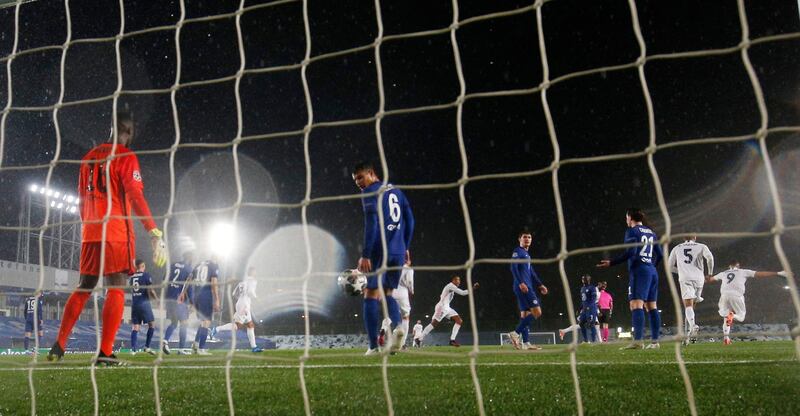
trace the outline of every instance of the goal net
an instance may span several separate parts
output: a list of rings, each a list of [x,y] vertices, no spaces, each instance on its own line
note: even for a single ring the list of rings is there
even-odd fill
[[[733,324],[732,339],[782,339],[786,354],[774,360],[797,365],[800,299],[794,274],[800,250],[798,46],[800,27],[796,5],[737,1],[692,7],[632,0],[583,4],[562,0],[515,2],[312,2],[306,1],[124,2],[101,6],[87,0],[0,1],[0,183],[7,199],[0,226],[0,327],[0,352],[19,353],[20,338],[37,353],[23,359],[0,359],[0,372],[27,405],[0,402],[0,413],[98,413],[146,409],[157,414],[182,412],[181,403],[196,398],[204,408],[231,413],[364,413],[357,403],[375,403],[369,411],[407,413],[446,380],[428,370],[452,371],[462,393],[459,411],[481,414],[511,412],[519,397],[502,391],[493,371],[528,371],[549,366],[561,372],[561,401],[543,407],[570,413],[596,412],[597,392],[581,388],[592,374],[581,365],[629,343],[628,275],[624,265],[598,270],[594,265],[627,249],[648,250],[647,243],[622,243],[626,207],[639,206],[648,216],[665,258],[659,265],[658,303],[662,349],[668,349],[682,411],[697,415],[697,389],[691,376],[682,288],[666,258],[674,245],[694,236],[714,253],[718,274],[736,259],[743,269],[773,273],[747,282],[747,319]],[[136,258],[144,259],[153,284],[127,283],[124,320],[114,346],[124,360],[134,344],[148,345],[154,357],[130,356],[130,366],[113,373],[89,364],[100,349],[108,284],[101,279],[69,338],[66,363],[48,363],[43,357],[56,339],[66,300],[79,284],[82,204],[76,191],[82,156],[102,142],[122,140],[113,126],[122,110],[132,114],[138,179],[169,253],[166,267],[156,267],[141,213],[126,213],[137,235]],[[359,161],[372,161],[382,184],[379,196],[395,186],[407,195],[417,220],[410,253],[416,277],[409,327],[428,325],[443,287],[457,274],[469,294],[451,303],[464,325],[434,329],[443,341],[465,339],[463,347],[426,347],[362,358],[367,345],[361,298],[342,295],[335,281],[342,270],[355,268],[363,247],[363,197],[353,183],[352,168]],[[196,266],[204,260],[220,266],[212,327],[239,322],[241,330],[210,331],[209,356],[178,356],[205,336],[193,309],[186,319],[171,319],[170,281],[183,263],[194,278],[182,296],[205,287]],[[620,345],[583,349],[578,335],[557,340],[556,333],[579,322],[581,275],[605,282],[614,312],[598,329]],[[546,346],[540,353],[507,348],[520,316],[510,266],[531,263],[548,290],[537,289],[543,312],[530,329],[530,342]],[[708,282],[695,309],[700,341],[721,340],[723,319],[717,305],[721,282]],[[257,345],[271,351],[252,353],[237,300],[246,276],[255,280],[251,309]],[[152,290],[153,332],[143,320],[135,341],[131,290]],[[107,399],[135,381],[148,387],[147,404],[112,405]],[[81,392],[63,404],[45,399],[56,393],[47,371],[74,383]],[[511,258],[522,229],[532,231],[531,261]],[[337,379],[375,388],[349,388]],[[385,260],[372,273],[387,271]]]

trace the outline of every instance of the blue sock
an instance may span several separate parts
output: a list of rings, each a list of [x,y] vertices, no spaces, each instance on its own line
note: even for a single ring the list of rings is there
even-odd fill
[[[179,331],[179,348],[184,348],[185,346],[187,335],[187,329],[185,326],[181,325]]]
[[[30,339],[29,337],[25,337],[24,340],[24,349],[27,350],[29,349],[30,343]]]
[[[638,341],[643,339],[643,335],[644,327],[645,316],[644,309],[635,309],[631,311],[632,315],[632,323],[634,330],[634,340]]]
[[[533,315],[528,315],[524,318],[521,318],[518,325],[515,330],[517,333],[522,335],[525,329],[529,327],[534,318]]]
[[[525,326],[522,331],[521,336],[524,343],[528,343],[530,338],[530,328],[527,326]]]
[[[164,340],[169,341],[171,337],[171,336],[175,329],[177,325],[175,323],[171,323],[166,329],[164,335]]]
[[[154,328],[153,327],[149,327],[147,331],[146,338],[146,342],[145,346],[146,348],[150,348],[150,346],[154,332]]]
[[[649,310],[650,325],[651,331],[651,337],[653,342],[658,342],[660,334],[661,322],[660,313],[657,309]]]
[[[134,351],[136,350],[137,346],[138,331],[134,330],[131,333],[131,350]]]
[[[585,325],[581,325],[580,328],[581,335],[584,342],[588,342],[587,333],[587,329]]]
[[[377,341],[378,337],[380,318],[380,302],[376,299],[369,298],[364,299],[363,308],[363,315],[365,327],[369,338],[370,349],[374,349],[378,347]]]
[[[202,327],[198,329],[198,336],[199,348],[201,349],[205,349],[206,342],[208,333],[208,328],[207,328]]]
[[[591,342],[598,342],[598,340],[597,336],[598,336],[596,328],[593,324],[591,327]]]
[[[393,296],[387,296],[386,300],[389,317],[391,321],[391,328],[393,329],[400,325],[402,321],[401,313],[399,305],[396,300]]]

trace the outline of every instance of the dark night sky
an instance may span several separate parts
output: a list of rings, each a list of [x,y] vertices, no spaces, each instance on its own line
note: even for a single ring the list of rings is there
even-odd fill
[[[655,159],[675,231],[768,231],[775,222],[761,160],[751,143],[739,142],[678,147],[658,151]],[[654,108],[658,144],[690,139],[754,134],[760,122],[755,96],[738,51],[709,57],[651,60],[644,66]],[[563,159],[643,151],[648,143],[647,113],[636,68],[579,77],[552,85],[547,93]],[[622,242],[625,207],[638,205],[650,213],[659,234],[665,230],[645,157],[561,167],[558,174],[570,250]],[[469,99],[463,107],[463,131],[470,176],[533,170],[550,166],[554,155],[539,94]],[[516,243],[516,231],[525,226],[535,231],[533,258],[555,258],[561,245],[550,173],[522,178],[474,181],[465,187],[478,258],[507,258]],[[596,2],[557,0],[543,5],[543,23],[551,79],[577,71],[635,62],[639,53],[626,0]],[[458,28],[457,36],[468,93],[533,88],[543,80],[534,10],[517,15],[478,22]],[[446,109],[385,117],[381,129],[392,183],[403,185],[456,182],[463,174],[458,147],[455,105]],[[449,33],[384,42],[381,51],[387,110],[455,102],[459,90]],[[742,40],[736,1],[636,2],[648,55],[734,47]],[[379,102],[373,49],[313,62],[307,72],[315,123],[375,116]],[[418,220],[413,248],[416,266],[463,264],[469,255],[457,187],[434,190],[407,190]],[[349,126],[315,128],[310,135],[311,198],[357,193],[348,173],[353,162],[379,159],[373,122]],[[303,129],[307,115],[299,69],[245,75],[241,80],[244,136]],[[247,69],[299,64],[305,55],[305,41],[301,1],[250,11],[241,17]],[[800,126],[800,38],[756,44],[748,50],[765,94],[770,126]],[[183,87],[176,93],[182,143],[229,143],[237,131],[233,80],[209,85]],[[232,76],[240,67],[234,18],[187,24],[181,29],[182,83]],[[378,34],[373,1],[312,1],[309,8],[313,56],[370,44]],[[123,38],[121,44],[124,91],[169,88],[175,80],[176,58],[174,29]],[[72,43],[66,57],[65,102],[112,94],[116,87],[114,42]],[[244,142],[237,151],[257,161],[271,174],[280,202],[300,202],[306,189],[302,135]],[[50,162],[57,146],[51,111],[11,111],[7,119],[2,168]],[[53,105],[58,99],[61,49],[17,56],[12,63],[13,107]],[[64,107],[59,113],[62,141],[60,159],[76,159],[107,137],[112,101]],[[166,149],[176,140],[169,94],[124,94],[118,102],[133,111],[137,120],[137,150]],[[768,141],[788,225],[800,224],[800,189],[796,165],[800,158],[797,132],[769,134]],[[385,35],[444,28],[453,20],[450,2],[396,1],[382,4]],[[19,50],[64,43],[67,28],[63,2],[39,0],[22,6]],[[312,204],[308,221],[329,231],[343,243],[354,266],[362,236],[362,217],[358,199]],[[507,265],[478,265],[473,277],[483,284],[475,300],[483,322],[513,321],[516,313]],[[750,38],[800,32],[797,1],[747,1]],[[105,11],[92,0],[70,1],[73,40],[116,35],[120,14],[113,1]],[[771,238],[706,240],[717,256],[718,267],[734,255],[753,268],[779,269]],[[749,289],[754,321],[788,322],[794,314],[782,281],[750,283]],[[179,13],[177,2],[125,1],[125,32],[176,23]],[[43,182],[47,169],[1,170],[0,183],[7,202],[0,208],[2,226],[17,226],[20,196],[29,182]],[[170,198],[169,156],[141,155],[147,196],[155,215],[164,215]],[[604,253],[570,257],[566,266],[573,288],[584,271],[609,281],[611,291],[622,306],[627,283],[623,267],[595,273],[592,266]],[[566,310],[557,264],[536,266],[552,293],[544,301],[544,326],[552,329]],[[430,312],[449,273],[419,271],[414,320]],[[530,1],[461,1],[460,19],[528,6]],[[239,5],[236,1],[187,1],[186,18],[233,12]],[[176,178],[219,149],[179,148],[175,161]],[[14,7],[0,9],[0,56],[8,56],[13,45]],[[277,215],[276,226],[301,222],[300,209],[247,209],[249,216]],[[60,163],[54,169],[53,184],[66,190],[75,187],[77,165]],[[0,259],[15,259],[16,232],[0,230]],[[796,272],[800,234],[796,230],[782,239]],[[671,298],[662,272],[661,306],[668,324],[673,318]],[[6,61],[0,73],[0,106],[8,101]],[[717,287],[709,287],[709,303],[699,316],[714,317]],[[334,307],[335,316],[359,310],[358,303],[341,301]],[[212,180],[234,174],[230,164],[204,173]],[[230,206],[234,200],[216,199],[200,208]],[[459,299],[454,306],[467,315],[467,302]],[[244,194],[244,201],[263,201],[262,196]],[[619,323],[628,322],[621,305]]]

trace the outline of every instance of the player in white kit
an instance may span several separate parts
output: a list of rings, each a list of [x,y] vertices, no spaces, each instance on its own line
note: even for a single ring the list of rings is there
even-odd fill
[[[703,298],[701,297],[705,276],[712,275],[714,267],[714,259],[713,255],[706,245],[696,242],[697,237],[693,235],[684,242],[673,247],[669,256],[669,264],[671,272],[678,275],[678,279],[685,312],[686,328],[689,337],[684,343],[695,340],[700,326],[696,325],[694,307],[696,303],[702,302]],[[704,262],[706,268],[704,272]]]
[[[449,345],[457,347],[461,346],[455,339],[463,321],[455,310],[449,306],[455,294],[466,296],[469,294],[469,290],[460,289],[459,287],[461,280],[460,276],[453,276],[450,283],[445,286],[440,296],[440,300],[435,307],[434,314],[430,323],[424,328],[421,341],[435,328],[439,325],[443,319],[449,319],[453,321],[454,325],[451,334]],[[473,290],[478,288],[479,284],[477,282],[473,284]]]
[[[421,347],[421,343],[423,331],[423,327],[420,320],[418,320],[413,328],[413,346],[418,348]]]
[[[397,302],[400,309],[402,321],[401,326],[403,333],[400,342],[400,347],[405,348],[406,339],[409,332],[409,320],[411,308],[410,299],[414,294],[414,271],[411,267],[410,253],[402,270],[398,286],[397,288],[393,290],[391,295]],[[381,336],[391,332],[391,319],[387,317],[382,321]]]
[[[777,276],[787,277],[786,272],[755,271],[747,269],[741,269],[738,261],[732,261],[728,270],[722,272],[714,276],[709,276],[706,281],[710,283],[718,281],[722,281],[721,292],[719,303],[719,314],[724,318],[723,329],[724,338],[723,345],[730,345],[731,341],[729,335],[734,319],[740,322],[744,321],[746,314],[746,310],[744,298],[746,280],[752,278],[767,278]]]
[[[235,338],[237,328],[238,329],[246,328],[247,335],[251,351],[255,353],[264,351],[256,345],[254,328],[255,327],[251,312],[251,299],[257,299],[256,291],[257,281],[254,276],[255,269],[250,266],[244,279],[238,284],[234,290],[233,295],[239,297],[235,304],[236,310],[233,317],[233,322],[213,328],[211,332],[213,337],[218,331],[228,330],[232,331]]]

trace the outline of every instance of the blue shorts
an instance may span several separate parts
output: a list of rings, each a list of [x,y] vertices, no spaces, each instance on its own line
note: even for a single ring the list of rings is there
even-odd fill
[[[590,308],[588,311],[584,308],[581,312],[578,318],[578,323],[588,323],[593,324],[598,322],[597,313],[597,308]]]
[[[523,293],[518,287],[514,287],[514,292],[517,298],[520,311],[528,311],[533,308],[541,307],[539,299],[534,288],[529,288],[528,293]]]
[[[154,317],[151,306],[149,302],[144,302],[140,304],[136,304],[132,305],[131,314],[131,324],[134,325],[145,324],[154,321]]]
[[[179,303],[174,299],[167,299],[166,302],[166,307],[167,317],[172,323],[176,323],[180,321],[184,321],[188,320],[189,315],[189,311],[188,306],[184,303]]]
[[[199,319],[204,320],[212,320],[213,310],[213,299],[210,297],[197,297],[194,303]]]
[[[400,267],[395,270],[389,270],[382,274],[383,284],[384,289],[395,289],[398,287],[403,264],[405,264],[405,254],[399,255],[394,255],[390,254],[387,261],[387,267]],[[367,277],[367,288],[372,289],[378,289],[378,275],[373,275]],[[382,260],[382,254],[370,259],[371,261],[373,271],[377,270],[381,266]]]
[[[629,300],[642,300],[646,302],[656,302],[658,295],[658,274],[655,268],[651,266],[649,267],[640,267],[631,271],[629,278],[629,285],[628,296]]]
[[[26,319],[25,326],[25,332],[34,332],[34,321],[31,317],[31,319]],[[43,330],[42,323],[43,323],[41,319],[38,322],[38,330],[41,331]]]

